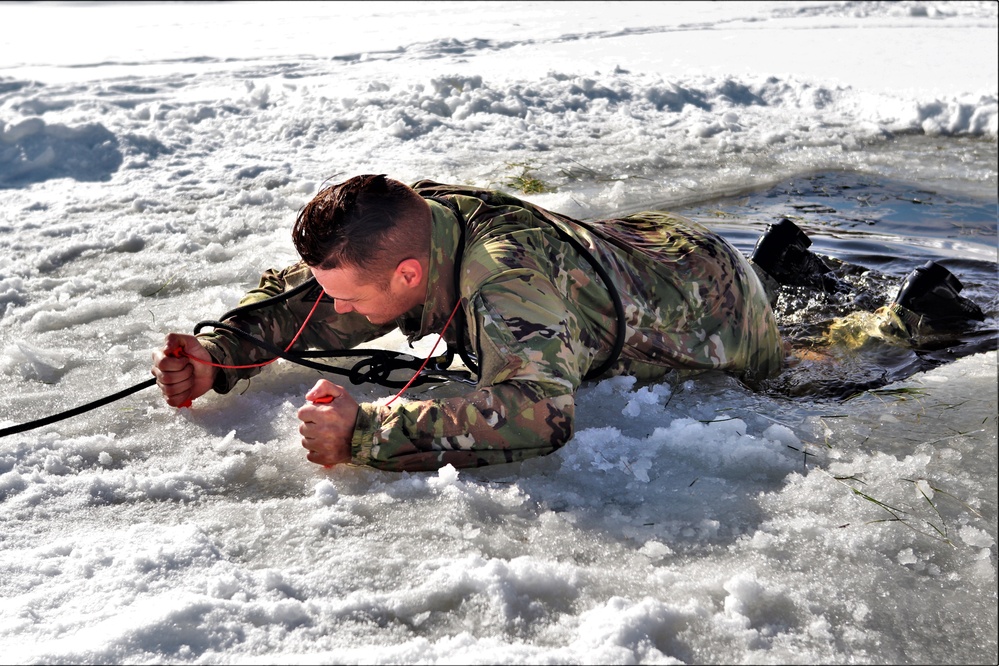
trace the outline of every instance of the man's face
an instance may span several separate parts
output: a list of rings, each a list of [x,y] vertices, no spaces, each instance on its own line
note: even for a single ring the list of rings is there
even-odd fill
[[[369,277],[363,280],[358,271],[348,267],[325,270],[311,266],[311,271],[328,296],[334,299],[334,308],[337,313],[344,314],[354,312],[367,318],[370,323],[381,325],[392,322],[423,301],[418,294],[394,273],[374,281]]]

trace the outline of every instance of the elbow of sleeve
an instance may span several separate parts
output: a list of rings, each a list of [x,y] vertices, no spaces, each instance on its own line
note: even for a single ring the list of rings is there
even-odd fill
[[[388,419],[375,413],[378,409],[368,405],[362,405],[356,422],[352,447],[352,462],[391,471],[415,471],[434,470],[449,464],[461,468],[510,463],[550,454],[565,445],[573,437],[574,405],[572,394],[541,398],[508,410],[475,411],[476,417],[471,421],[449,422],[450,434],[433,436],[429,433],[436,429],[434,424],[413,422],[405,424],[399,413]]]

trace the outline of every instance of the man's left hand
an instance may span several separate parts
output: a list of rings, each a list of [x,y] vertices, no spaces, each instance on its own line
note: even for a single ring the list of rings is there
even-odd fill
[[[349,462],[351,458],[351,442],[359,406],[344,388],[325,380],[320,380],[305,396],[310,402],[298,410],[297,415],[302,422],[299,431],[302,436],[302,446],[310,451],[306,458],[311,462],[328,466]]]

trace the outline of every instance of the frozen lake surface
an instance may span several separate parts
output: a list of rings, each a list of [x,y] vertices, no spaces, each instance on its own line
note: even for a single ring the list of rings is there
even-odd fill
[[[889,298],[910,268],[934,258],[951,268],[988,315],[984,331],[997,326],[997,9],[994,2],[441,3],[0,4],[0,429],[123,389],[149,377],[150,355],[168,331],[185,331],[233,306],[262,270],[295,260],[289,232],[295,214],[324,181],[367,172],[507,189],[535,178],[545,191],[522,196],[559,212],[587,219],[654,208],[677,210],[720,230],[747,253],[768,222],[791,215],[811,234],[818,251],[883,273],[873,298]],[[153,389],[61,423],[0,440],[0,654],[12,663],[724,663],[747,662],[995,663],[997,656],[997,354],[984,351],[844,401],[752,393],[724,376],[644,386],[624,377],[587,385],[578,393],[577,435],[558,453],[514,466],[398,475],[361,468],[322,469],[305,461],[294,414],[317,373],[281,363],[227,396],[206,396],[187,411],[166,407]],[[394,392],[368,385],[353,388],[360,399],[382,399]],[[388,336],[383,346],[407,350],[403,338]]]

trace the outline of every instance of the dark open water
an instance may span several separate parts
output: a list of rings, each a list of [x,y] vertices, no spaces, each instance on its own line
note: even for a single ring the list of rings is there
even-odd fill
[[[871,312],[891,301],[903,279],[912,269],[932,259],[948,268],[964,285],[963,295],[975,301],[986,313],[986,321],[972,325],[958,336],[939,337],[917,349],[881,344],[864,344],[860,349],[824,348],[825,357],[834,362],[793,366],[770,389],[778,393],[844,398],[862,390],[875,388],[960,357],[996,348],[999,281],[997,266],[997,202],[865,174],[833,170],[799,177],[766,188],[690,206],[677,211],[718,230],[746,254],[751,253],[756,241],[767,225],[784,217],[791,219],[813,239],[812,251],[832,259],[838,275],[853,287],[850,292],[830,296],[799,289],[784,289],[775,309],[785,335],[796,347],[823,346],[818,341],[830,322],[853,313]]]

